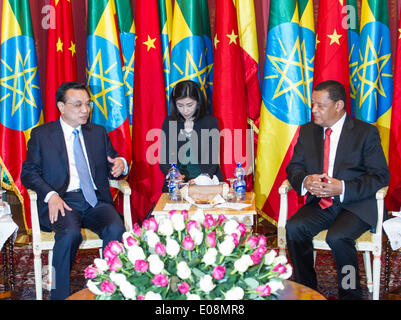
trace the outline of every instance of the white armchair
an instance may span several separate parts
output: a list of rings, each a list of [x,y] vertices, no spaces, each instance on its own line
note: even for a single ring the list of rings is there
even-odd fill
[[[363,256],[368,288],[369,292],[373,293],[373,299],[378,301],[380,290],[381,258],[382,248],[382,227],[384,207],[384,201],[387,191],[387,187],[384,187],[376,193],[378,212],[378,219],[376,227],[376,233],[372,233],[368,231],[361,235],[356,241],[356,247],[358,251],[363,251]],[[285,180],[279,188],[280,200],[280,208],[277,235],[277,242],[281,256],[286,254],[286,230],[285,228],[288,217],[288,193],[292,188],[288,180]],[[313,242],[314,249],[327,250],[331,250],[325,240],[327,232],[327,230],[324,230],[314,237]],[[370,255],[371,251],[373,255],[373,279],[372,276],[372,267],[370,259]],[[316,251],[314,251],[314,259],[316,256]]]
[[[35,276],[36,300],[42,300],[42,265],[41,254],[43,250],[48,250],[48,280],[44,285],[47,290],[50,290],[52,286],[52,265],[53,247],[55,242],[54,238],[55,232],[44,232],[40,230],[37,203],[37,193],[31,190],[28,190],[31,206],[32,237],[32,241],[34,257],[34,270]],[[123,201],[124,224],[127,231],[132,230],[132,222],[130,206],[130,198],[131,190],[126,180],[110,180],[110,186],[119,190],[124,194]],[[102,255],[103,240],[98,237],[98,235],[88,229],[81,228],[81,232],[83,239],[79,249],[88,249],[99,248],[99,254]]]

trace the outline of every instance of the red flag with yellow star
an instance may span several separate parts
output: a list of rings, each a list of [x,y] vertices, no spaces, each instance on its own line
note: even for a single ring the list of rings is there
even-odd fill
[[[341,82],[345,87],[347,95],[347,101],[346,105],[347,113],[350,114],[350,78],[349,69],[348,46],[347,13],[345,9],[346,1],[342,0],[335,1],[331,0],[321,0],[319,3],[318,20],[316,34],[316,46],[314,72],[314,86],[323,81],[330,80],[335,80]]]
[[[55,97],[58,86],[67,81],[75,81],[77,78],[76,55],[76,45],[74,33],[72,13],[71,0],[50,0],[50,5],[55,8],[55,28],[49,28],[48,33],[47,63],[46,86],[46,94],[44,110],[45,122],[57,120],[59,117],[59,112],[56,105],[56,101]]]
[[[247,102],[245,90],[245,72],[243,64],[243,54],[240,43],[237,20],[236,8],[232,0],[221,0],[216,3],[216,31],[214,41],[213,114],[218,119],[219,127],[222,137],[220,147],[220,165],[225,179],[234,177],[234,171],[237,163],[240,162],[248,175],[252,169],[250,158],[250,136],[247,127]]]
[[[142,221],[152,207],[152,203],[157,203],[162,191],[164,177],[159,167],[160,153],[154,150],[160,150],[160,134],[163,121],[167,114],[163,61],[158,12],[158,5],[156,0],[136,1],[136,14],[135,18],[136,30],[134,81],[133,129],[132,134],[133,163],[129,178],[131,189],[131,205],[133,222]]]

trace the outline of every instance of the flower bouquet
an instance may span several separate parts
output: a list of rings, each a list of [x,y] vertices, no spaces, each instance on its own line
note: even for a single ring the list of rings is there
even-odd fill
[[[181,212],[173,211],[167,216],[156,219],[152,218],[143,221],[142,228],[136,223],[131,232],[126,232],[123,236],[122,243],[113,240],[104,248],[104,259],[96,258],[93,264],[84,269],[88,288],[96,295],[94,299],[109,300],[131,299],[148,300],[170,299],[175,300],[224,299],[229,300],[252,299],[274,299],[283,287],[283,280],[291,277],[292,269],[284,256],[277,256],[276,250],[268,250],[266,246],[266,237],[247,234],[245,225],[222,215],[214,217],[199,210],[189,218],[187,210]]]

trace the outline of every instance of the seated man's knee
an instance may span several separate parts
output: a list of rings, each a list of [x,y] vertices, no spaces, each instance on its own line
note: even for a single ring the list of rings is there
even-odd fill
[[[330,232],[330,230],[329,230],[326,236],[326,242],[329,246],[330,248],[334,248],[338,245],[342,243],[347,240],[343,234],[336,232]]]
[[[123,233],[126,231],[123,223],[117,222],[111,224],[106,226],[103,231],[103,235],[109,240],[114,240],[121,241]]]
[[[62,235],[63,241],[67,242],[74,246],[74,245],[78,245],[82,242],[83,238],[82,239],[81,229],[70,229],[66,228],[62,233]]]
[[[302,222],[296,219],[291,218],[287,221],[286,228],[286,236],[288,240],[300,241],[304,240],[304,230],[305,230],[304,226]]]

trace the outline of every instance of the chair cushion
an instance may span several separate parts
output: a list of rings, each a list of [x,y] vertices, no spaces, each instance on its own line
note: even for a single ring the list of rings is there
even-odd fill
[[[373,241],[372,237],[372,233],[369,231],[368,231],[364,233],[355,241],[358,242],[369,242]],[[314,240],[321,241],[325,241],[327,233],[327,230],[323,230],[317,235],[312,239]]]
[[[81,234],[83,239],[83,241],[91,240],[95,240],[100,239],[98,235],[90,230],[82,228],[81,230]],[[41,241],[44,242],[52,242],[56,241],[54,239],[55,233],[53,232],[45,232],[41,231]]]

